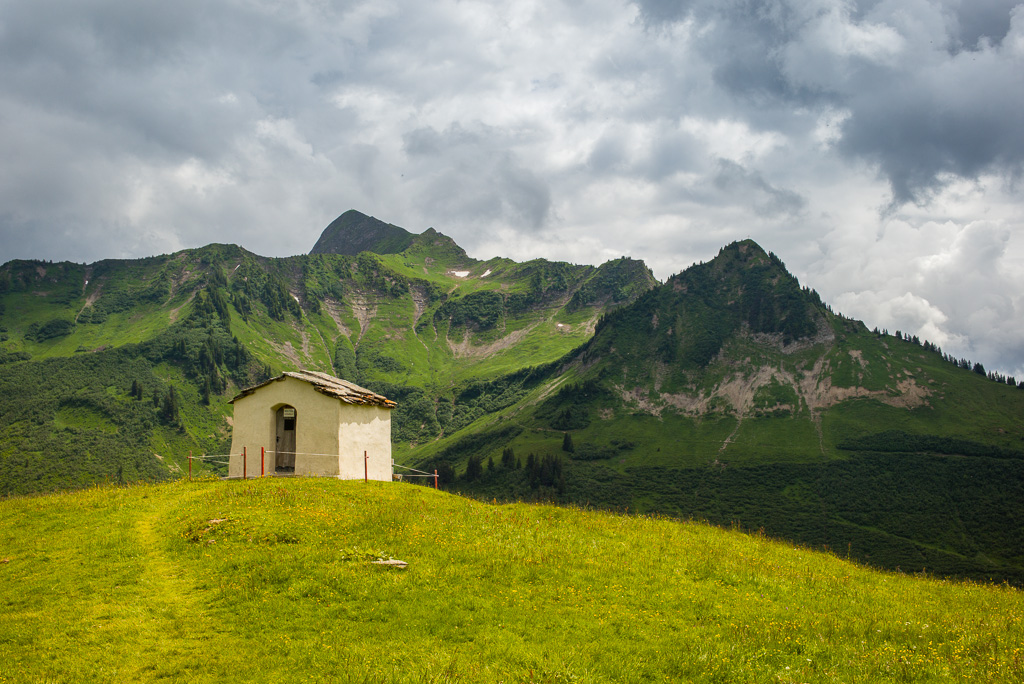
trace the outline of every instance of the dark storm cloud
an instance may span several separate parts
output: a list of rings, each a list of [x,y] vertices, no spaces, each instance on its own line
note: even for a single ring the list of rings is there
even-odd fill
[[[321,88],[310,78],[297,77],[296,62],[309,61],[308,69],[345,67],[344,40],[313,58],[308,24],[330,23],[336,8],[309,9],[306,13],[214,2],[138,3],[78,0],[73,2],[5,3],[0,26],[0,116],[7,134],[0,136],[0,152],[7,162],[0,167],[0,202],[7,209],[0,218],[0,251],[26,256],[58,253],[59,258],[94,259],[152,253],[193,245],[211,236],[211,229],[226,232],[219,239],[259,245],[250,232],[262,224],[248,220],[252,213],[265,219],[278,211],[255,208],[253,204],[273,195],[271,182],[259,179],[272,159],[278,172],[305,186],[290,196],[300,198],[319,191],[306,179],[323,173],[322,165],[282,148],[281,117],[307,111]],[[322,129],[338,128],[337,116],[328,122],[314,115],[306,118]],[[46,233],[63,232],[56,244]]]
[[[695,0],[687,3],[639,0],[642,15],[650,26],[671,22],[693,22],[701,54],[712,62],[715,82],[735,97],[738,108],[750,102],[749,121],[761,121],[760,109],[829,105],[847,111],[837,148],[848,158],[872,161],[891,185],[893,205],[925,201],[952,176],[971,179],[988,172],[1013,177],[1024,162],[1024,138],[1019,125],[1024,102],[1024,10],[1007,0],[988,0],[978,3],[867,2],[842,4],[828,2],[806,3],[777,0],[767,2]]]
[[[693,170],[697,164],[697,159],[700,152],[700,146],[691,136],[675,131],[666,131],[651,143],[647,156],[640,168],[645,178],[651,181],[660,181],[676,173]]]
[[[65,114],[80,124],[94,123],[98,129],[114,130],[125,139],[120,147],[139,146],[146,155],[161,147],[164,153],[197,154],[216,146],[225,133],[207,100],[220,93],[209,93],[206,78],[188,78],[189,71],[199,67],[189,56],[192,39],[202,13],[186,6],[172,11],[142,4],[72,2],[67,4],[47,3],[14,6],[4,18],[0,40],[0,71],[6,100],[16,98],[53,114]],[[181,95],[191,89],[187,99]]]
[[[806,202],[799,194],[792,191],[774,187],[763,179],[760,173],[753,172],[732,161],[722,159],[717,162],[717,170],[712,181],[713,186],[730,197],[733,203],[745,200],[758,213],[773,216],[781,214],[794,214],[804,209]]]
[[[1000,45],[1010,30],[1012,10],[1019,4],[1019,0],[970,0],[972,2],[950,3],[956,20],[951,33],[955,41],[951,48],[975,50],[981,47],[983,40],[995,45]]]
[[[550,190],[544,181],[523,165],[508,149],[509,145],[502,132],[480,124],[468,128],[455,122],[442,132],[427,126],[410,131],[403,136],[403,151],[417,167],[421,182],[417,195],[422,205],[432,209],[431,214],[458,223],[468,220],[486,223],[500,221],[506,225],[531,231],[544,227],[551,205]]]
[[[696,0],[676,3],[665,0],[638,0],[643,19],[651,26],[669,22],[692,21],[698,28],[699,53],[711,64],[716,83],[734,95],[745,99],[758,100],[768,97],[789,99],[814,97],[786,79],[779,58],[779,49],[799,37],[800,22],[788,3],[779,1],[729,0],[718,2],[711,0]]]
[[[1021,129],[1020,112],[1024,110],[1024,59],[1003,58],[998,50],[985,49],[979,52],[961,52],[943,63],[909,74],[884,78],[874,90],[852,94],[846,99],[853,113],[843,124],[839,149],[847,154],[875,161],[891,183],[895,203],[926,200],[930,194],[944,185],[944,173],[970,179],[989,172],[1015,175],[1024,163],[1024,134]]]

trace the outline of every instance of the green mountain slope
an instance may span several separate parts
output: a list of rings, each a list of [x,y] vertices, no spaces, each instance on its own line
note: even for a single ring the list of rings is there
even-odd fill
[[[399,399],[393,430],[402,450],[460,428],[481,415],[479,392],[463,390],[534,363],[554,361],[587,339],[602,312],[631,301],[655,284],[644,264],[624,258],[597,268],[536,260],[522,265],[509,260],[475,261],[450,239],[431,229],[416,237],[398,254],[314,255],[269,260],[232,245],[216,245],[143,260],[105,261],[90,265],[13,261],[0,268],[0,494],[31,492],[98,482],[170,477],[187,467],[187,452],[223,454],[230,440],[228,400],[238,389],[280,371],[303,368],[333,372]]]
[[[530,400],[504,417],[530,430],[557,433],[559,450],[564,432],[572,433],[578,460],[600,460],[601,453],[586,451],[588,440],[605,447],[616,434],[631,446],[617,449],[615,462],[633,465],[698,466],[787,461],[820,462],[843,457],[849,451],[936,451],[951,455],[984,446],[985,454],[1008,458],[1024,457],[1024,392],[958,367],[930,346],[868,331],[862,324],[833,313],[813,291],[802,287],[775,258],[749,241],[726,246],[714,261],[692,267],[601,319],[592,338],[547,370]],[[531,435],[524,434],[513,446],[529,447]]]
[[[161,682],[453,681],[466,682],[726,682],[1020,681],[1024,634],[1024,598],[1020,591],[869,570],[840,558],[705,525],[536,505],[490,505],[410,485],[293,478],[224,482],[212,481],[99,489],[0,501],[0,638],[5,646],[0,681]],[[404,571],[373,565],[382,556],[407,561]]]
[[[1024,392],[954,365],[929,346],[867,331],[861,323],[833,314],[814,292],[801,287],[778,260],[749,241],[726,246],[714,261],[692,267],[600,320],[592,340],[533,378],[532,390],[520,404],[483,418],[467,432],[438,442],[419,451],[421,467],[458,472],[455,489],[489,498],[547,498],[645,512],[657,512],[764,529],[770,534],[847,551],[854,557],[886,567],[929,568],[938,573],[1024,582],[1024,427]]]

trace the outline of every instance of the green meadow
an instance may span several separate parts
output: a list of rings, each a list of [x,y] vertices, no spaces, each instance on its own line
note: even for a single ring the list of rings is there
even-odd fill
[[[180,481],[11,498],[0,501],[0,682],[674,682],[1024,682],[1024,594],[1015,589],[871,570],[838,557],[734,530],[697,523],[534,504],[483,503],[411,484],[268,478],[248,481]],[[385,568],[371,562],[391,557],[409,562],[406,569]]]

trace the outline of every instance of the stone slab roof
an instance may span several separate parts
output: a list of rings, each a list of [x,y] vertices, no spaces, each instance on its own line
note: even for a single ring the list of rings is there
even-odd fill
[[[342,379],[318,371],[299,370],[301,371],[287,372],[252,387],[242,390],[230,403],[252,394],[257,390],[274,382],[280,381],[287,377],[294,378],[311,384],[316,391],[349,404],[380,406],[393,409],[397,403],[369,390]]]

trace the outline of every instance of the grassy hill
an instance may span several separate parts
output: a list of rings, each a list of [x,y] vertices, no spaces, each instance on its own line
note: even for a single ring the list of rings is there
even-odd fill
[[[1019,590],[870,570],[834,556],[708,525],[539,505],[482,503],[411,485],[311,479],[266,479],[246,482],[203,481],[102,488],[0,501],[0,682],[288,682],[326,681],[606,682],[675,681],[870,682],[1020,682],[1024,676],[1024,597]],[[386,569],[369,561],[390,556],[409,562],[405,570]]]

